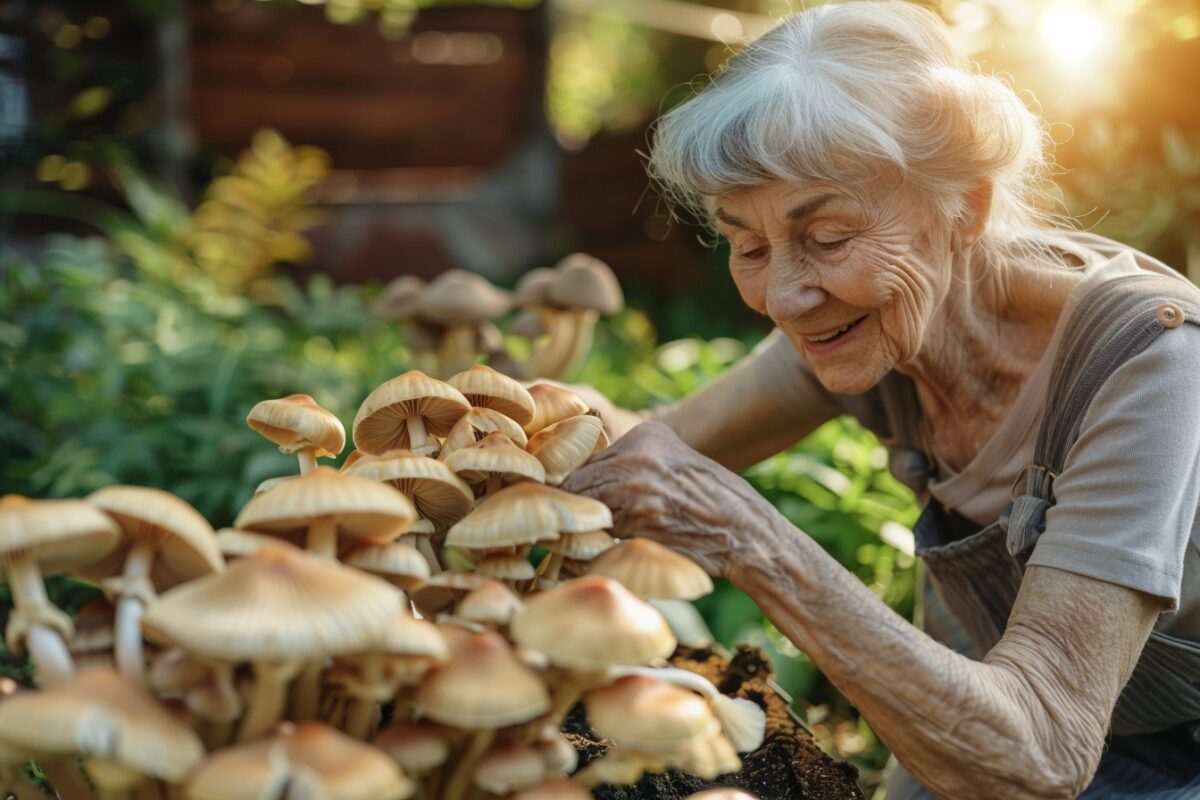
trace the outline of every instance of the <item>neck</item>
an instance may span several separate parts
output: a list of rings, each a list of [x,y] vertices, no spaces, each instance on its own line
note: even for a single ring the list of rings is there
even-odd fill
[[[955,268],[955,282],[935,314],[917,356],[897,369],[914,380],[923,413],[929,421],[939,456],[956,470],[966,466],[990,438],[1015,401],[1021,389],[1045,351],[1067,296],[1078,278],[1068,273],[1023,266],[1015,259],[993,264],[977,248]]]

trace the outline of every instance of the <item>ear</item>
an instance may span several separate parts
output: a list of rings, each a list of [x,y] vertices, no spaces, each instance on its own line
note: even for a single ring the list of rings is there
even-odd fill
[[[993,194],[993,185],[991,181],[984,181],[966,195],[967,205],[966,212],[956,227],[955,232],[963,246],[970,246],[979,240],[985,232],[990,212]]]

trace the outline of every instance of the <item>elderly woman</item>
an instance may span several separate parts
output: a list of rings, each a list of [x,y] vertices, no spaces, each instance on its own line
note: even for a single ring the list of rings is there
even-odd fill
[[[569,480],[568,488],[600,498],[614,509],[617,536],[647,536],[673,547],[742,588],[851,700],[922,788],[887,795],[959,798],[1200,797],[1200,382],[1200,292],[1153,259],[1103,239],[1055,228],[1038,209],[1047,168],[1042,125],[1004,82],[972,71],[935,14],[905,3],[844,3],[795,14],[738,54],[707,88],[663,117],[657,129],[649,170],[671,200],[709,220],[731,244],[730,270],[744,301],[778,328],[753,355],[710,386],[633,429]],[[918,553],[979,657],[963,656],[897,616],[733,472],[793,443],[828,419],[847,411],[878,432],[891,449],[893,470],[928,500],[916,531]]]

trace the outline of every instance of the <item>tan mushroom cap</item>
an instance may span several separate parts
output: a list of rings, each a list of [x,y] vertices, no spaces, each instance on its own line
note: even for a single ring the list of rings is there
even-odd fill
[[[611,511],[602,502],[530,481],[512,485],[484,498],[470,514],[450,529],[446,541],[449,545],[472,549],[486,549],[558,539],[562,533],[578,533],[612,527]]]
[[[333,517],[339,536],[366,542],[381,543],[394,540],[414,522],[418,515],[411,501],[392,487],[356,475],[342,474],[329,467],[319,467],[313,471],[252,498],[235,519],[235,527],[246,531],[270,534],[293,541],[304,542],[308,527],[318,520]]]
[[[736,772],[741,769],[742,764],[733,745],[722,732],[719,724],[715,720],[707,735],[697,737],[688,743],[679,753],[668,756],[671,765],[693,773],[705,780],[711,780],[720,775]]]
[[[43,574],[63,572],[77,566],[98,560],[117,546],[120,538],[120,529],[110,517],[85,501],[72,499],[50,500],[35,500],[11,494],[0,498],[0,575],[4,574],[10,555],[31,551]]]
[[[449,467],[437,460],[413,454],[408,450],[398,449],[375,456],[364,456],[343,473],[389,484],[412,501],[418,513],[439,527],[446,527],[461,519],[469,512],[474,501],[474,495],[469,486]]]
[[[395,721],[374,738],[373,744],[394,759],[406,772],[420,774],[436,768],[446,761],[449,755],[449,744],[437,728],[427,724]]]
[[[604,315],[614,314],[624,306],[624,298],[618,280],[609,266],[597,258],[581,253],[575,253],[566,257],[555,266],[560,275],[550,288],[549,299],[555,305],[568,308],[593,309]]]
[[[157,590],[163,591],[188,580],[223,569],[224,561],[212,527],[202,515],[182,499],[162,490],[137,486],[110,486],[94,492],[87,501],[107,514],[121,527],[122,541],[103,558],[76,570],[75,574],[88,580],[96,581],[123,573],[126,557],[137,542],[151,542],[154,546],[155,554],[149,578]]]
[[[639,599],[614,580],[601,576],[584,576],[527,599],[524,610],[511,623],[512,639],[520,644],[545,653],[554,665],[581,671],[600,671],[610,666],[647,664],[656,659],[668,657],[675,650],[676,640],[666,621],[654,607]]]
[[[424,616],[431,616],[445,609],[467,593],[482,586],[488,581],[487,577],[471,572],[448,571],[433,575],[420,587],[410,592],[413,602]]]
[[[439,661],[444,661],[451,657],[450,650],[442,629],[427,620],[415,618],[407,609],[401,609],[392,619],[381,635],[372,646],[375,651],[392,655],[422,656]]]
[[[514,302],[517,306],[524,307],[546,305],[550,303],[549,297],[551,288],[560,275],[556,270],[546,267],[532,269],[523,274],[514,287],[513,298]]]
[[[261,482],[255,489],[255,495],[261,494],[269,491],[285,483],[300,477],[297,473],[291,475],[279,476],[266,479]]]
[[[696,737],[706,733],[715,719],[706,701],[700,695],[666,682],[645,676],[633,675],[619,679],[607,687],[589,692],[584,697],[589,723],[598,734],[613,741],[619,747],[643,753],[669,753],[680,749]]]
[[[226,561],[251,555],[265,546],[284,543],[287,541],[269,535],[250,532],[234,528],[223,528],[216,532],[216,538],[219,549]]]
[[[379,318],[389,321],[403,321],[416,316],[422,296],[426,287],[426,281],[415,275],[400,275],[387,284],[380,299],[372,307],[372,313]]]
[[[511,553],[492,553],[475,564],[475,573],[495,579],[515,581],[532,579],[535,574],[534,568],[525,557]]]
[[[261,401],[252,408],[247,417],[247,425],[278,446],[281,452],[292,454],[310,448],[314,449],[316,457],[333,457],[340,453],[345,445],[345,430],[337,416],[322,407],[308,394],[294,394],[283,398]]]
[[[546,483],[557,486],[563,482],[569,474],[582,465],[596,452],[602,449],[608,443],[604,436],[603,423],[599,417],[590,415],[581,415],[562,420],[546,427],[531,436],[527,446],[528,451],[545,467]]]
[[[509,438],[518,448],[525,449],[528,439],[523,429],[510,418],[492,409],[486,408],[473,408],[459,420],[443,440],[439,460],[443,461],[456,450],[475,444],[490,434],[497,433]]]
[[[204,745],[189,727],[169,714],[146,690],[111,670],[91,669],[77,674],[49,688],[16,694],[0,702],[0,742],[51,758],[78,754],[111,762],[145,775],[175,783],[181,782],[204,758]]]
[[[592,794],[574,782],[565,778],[555,777],[546,780],[534,787],[517,792],[510,796],[507,800],[591,800]]]
[[[462,415],[470,409],[470,404],[458,390],[446,383],[432,378],[417,370],[412,370],[389,380],[372,391],[363,402],[356,415],[353,425],[353,436],[356,447],[367,453],[377,455],[399,448],[410,448],[407,420],[411,416],[421,416],[429,436],[445,436]]]
[[[429,566],[423,555],[413,547],[402,543],[394,542],[385,544],[357,547],[342,557],[341,561],[346,565],[373,574],[406,591],[421,585],[432,575]]]
[[[540,461],[534,456],[519,448],[508,438],[500,434],[490,434],[476,444],[458,449],[445,458],[443,463],[469,485],[484,484],[491,476],[497,476],[510,483],[525,480],[541,482],[545,481],[545,471]]]
[[[532,420],[534,413],[534,402],[528,391],[517,381],[485,365],[476,365],[451,377],[447,382],[462,393],[474,408],[489,408],[507,416],[519,425],[523,425]]]
[[[693,600],[713,592],[713,582],[701,567],[685,557],[651,540],[638,538],[623,541],[592,560],[587,572],[592,575],[605,575],[618,581],[641,599]]]
[[[551,541],[540,542],[536,543],[547,551],[561,555],[565,558],[582,561],[590,561],[617,544],[617,540],[604,531],[590,531],[581,533],[562,535],[560,539]]]
[[[178,645],[196,655],[217,660],[238,662],[308,660],[365,650],[386,633],[386,628],[399,609],[401,595],[388,583],[334,562],[315,558],[295,548],[274,545],[233,563],[225,571],[192,581],[165,593],[144,615],[144,628],[152,635]]]
[[[448,326],[476,324],[497,319],[507,313],[513,304],[509,294],[497,288],[481,276],[462,270],[452,269],[439,274],[428,286],[420,302],[419,316],[426,321]]]
[[[324,724],[311,723],[284,724],[274,736],[218,751],[191,777],[184,792],[188,800],[261,800],[265,798],[294,798],[350,800],[402,800],[412,795],[416,787],[393,760],[378,750]]]
[[[547,383],[537,383],[527,388],[534,402],[535,408],[533,419],[523,427],[527,434],[532,435],[553,424],[569,418],[588,414],[590,409],[586,402],[577,394],[567,389]]]
[[[519,596],[504,584],[496,580],[488,580],[480,587],[471,591],[458,602],[455,612],[459,618],[487,625],[508,625],[516,614],[523,608],[523,602]]]
[[[451,660],[432,670],[417,690],[415,705],[418,715],[445,724],[469,730],[495,729],[529,721],[550,710],[550,698],[539,676],[518,659],[507,642],[495,632],[472,633],[450,625],[442,625],[442,629],[451,650]]]
[[[475,786],[487,792],[498,795],[533,786],[539,783],[546,776],[546,770],[541,754],[530,746],[519,743],[509,743],[494,747],[476,763],[472,776]]]

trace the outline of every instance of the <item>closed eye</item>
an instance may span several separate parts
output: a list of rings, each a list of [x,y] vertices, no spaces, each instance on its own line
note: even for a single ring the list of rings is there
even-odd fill
[[[821,241],[813,240],[813,244],[819,249],[825,252],[835,252],[847,243],[853,237],[846,237],[846,238],[830,241]]]
[[[764,259],[769,251],[769,246],[763,246],[747,251],[738,253],[740,258],[752,261],[756,261]]]

